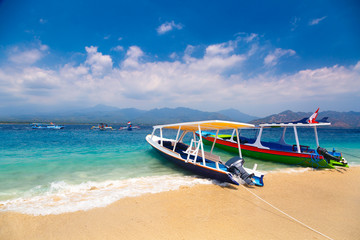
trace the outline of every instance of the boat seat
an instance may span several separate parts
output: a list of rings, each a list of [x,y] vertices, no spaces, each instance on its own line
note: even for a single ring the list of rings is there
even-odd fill
[[[205,158],[208,160],[210,160],[214,162],[219,162],[221,161],[220,156],[212,154],[208,152],[204,152]],[[198,154],[201,156],[201,153]]]
[[[180,142],[179,141],[176,145],[176,149],[179,150],[186,151],[187,150],[189,146],[187,144]]]
[[[163,146],[169,149],[171,149],[173,146],[172,142],[170,141],[163,141]],[[159,139],[158,143],[161,144],[161,142]]]
[[[220,156],[212,154],[208,152],[204,151],[204,155],[206,160],[214,162],[218,162],[221,163],[221,161]],[[197,161],[197,162],[202,161],[202,154],[200,150],[197,155],[198,156]]]
[[[176,145],[175,152],[181,153],[182,152],[187,150],[189,146],[188,145],[181,142],[178,142]],[[169,149],[169,150],[173,150],[174,144],[174,142],[170,141],[163,141],[163,146]],[[161,142],[159,139],[158,143],[161,144]]]

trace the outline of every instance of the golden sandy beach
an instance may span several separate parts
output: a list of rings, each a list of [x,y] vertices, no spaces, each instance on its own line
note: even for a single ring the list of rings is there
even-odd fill
[[[36,216],[25,215],[16,213],[0,213],[0,240],[25,239],[29,240],[74,239],[213,239],[327,239],[327,238],[305,227],[266,204],[248,191],[242,186],[232,186],[224,187],[216,185],[199,185],[157,194],[149,194],[134,198],[125,198],[107,207],[58,215]],[[326,170],[311,170],[300,173],[270,173],[265,176],[265,187],[246,188],[303,223],[333,239],[360,239],[360,167],[352,167],[348,169]]]

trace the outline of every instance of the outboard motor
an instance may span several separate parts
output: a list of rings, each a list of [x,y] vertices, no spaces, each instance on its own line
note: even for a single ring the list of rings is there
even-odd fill
[[[318,154],[322,155],[326,160],[329,164],[330,160],[338,161],[336,162],[342,162],[341,159],[330,154],[328,152],[325,148],[318,147],[317,150]]]
[[[243,167],[244,161],[242,158],[238,157],[233,157],[225,163],[225,165],[228,169],[228,171],[244,180],[246,184],[250,185],[254,185],[254,183],[251,178],[255,175],[253,174],[249,174]]]

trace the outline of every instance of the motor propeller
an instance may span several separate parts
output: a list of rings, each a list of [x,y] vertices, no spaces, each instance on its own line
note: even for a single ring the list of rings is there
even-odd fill
[[[242,158],[238,157],[233,157],[224,164],[227,167],[228,171],[241,178],[246,184],[251,185],[255,185],[252,179],[254,177],[254,173],[250,174],[243,168],[244,161]]]
[[[334,156],[329,153],[328,152],[325,148],[321,148],[320,145],[317,149],[317,153],[320,155],[321,155],[325,158],[328,163],[329,163],[331,159],[332,160],[345,164],[347,164],[346,160],[343,158]]]

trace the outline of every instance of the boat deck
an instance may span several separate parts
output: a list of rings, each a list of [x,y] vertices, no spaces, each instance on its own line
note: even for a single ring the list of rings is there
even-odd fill
[[[227,167],[220,163],[220,157],[216,155],[208,153],[209,152],[204,152],[205,158],[205,163],[207,167],[215,168],[216,170],[216,163],[218,163],[219,168],[224,171],[227,171]],[[179,141],[176,145],[175,151],[173,152],[179,153],[182,158],[186,160],[189,154],[185,151],[190,147],[186,144]],[[174,146],[174,142],[170,141],[163,141],[163,146],[172,151],[173,151]],[[197,160],[196,158],[196,163],[199,164],[203,165],[203,159],[201,153],[198,153]],[[190,157],[189,161],[193,161],[195,157],[194,155],[190,155]],[[159,143],[160,145],[160,140]]]

